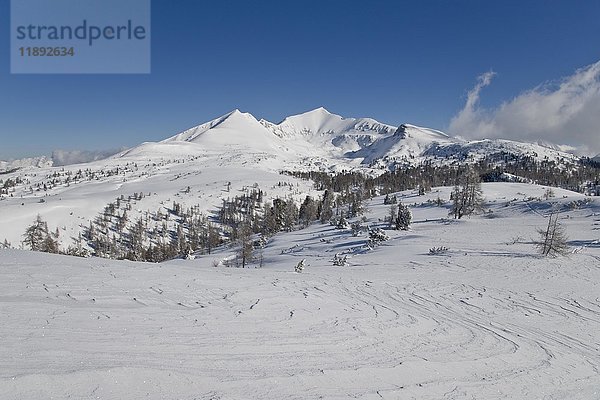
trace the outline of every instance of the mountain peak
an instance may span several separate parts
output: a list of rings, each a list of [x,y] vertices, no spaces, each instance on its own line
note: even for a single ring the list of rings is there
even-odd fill
[[[237,108],[225,114],[224,116],[229,116],[233,115],[244,114]]]
[[[330,130],[338,125],[345,118],[330,112],[323,107],[320,107],[297,115],[293,115],[285,118],[282,122],[278,124],[278,127],[290,130],[296,133],[309,133],[318,134]]]
[[[221,121],[222,122],[229,119],[246,118],[253,119],[251,120],[256,120],[256,118],[251,114],[246,112],[242,112],[238,109],[237,108],[216,119]]]
[[[331,116],[338,117],[342,120],[344,118],[339,115],[335,114],[331,112],[321,105],[320,107],[310,110],[300,114],[294,116],[311,116],[323,118],[326,118]]]
[[[314,118],[326,118],[331,116],[340,117],[338,118],[343,119],[342,117],[338,115],[331,112],[322,106],[319,107],[299,114],[292,115],[285,118],[284,121],[291,118],[305,117]]]
[[[321,106],[317,108],[316,108],[305,113],[305,114],[316,113],[320,113],[333,115],[333,113],[329,112],[325,107]]]
[[[222,129],[238,130],[243,131],[249,129],[255,129],[257,125],[262,127],[253,115],[249,113],[244,113],[237,108],[225,114],[206,123],[193,127],[162,141],[163,142],[183,141],[188,142],[192,142],[196,141],[204,134],[217,128]]]

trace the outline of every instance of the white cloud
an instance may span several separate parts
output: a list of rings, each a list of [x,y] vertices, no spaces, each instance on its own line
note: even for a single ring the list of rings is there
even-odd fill
[[[124,149],[114,149],[112,150],[91,151],[81,150],[54,150],[52,155],[53,166],[62,166],[81,163],[91,162],[109,157],[123,150]]]
[[[450,122],[449,131],[453,134],[468,138],[501,138],[528,141],[542,141],[576,146],[581,154],[600,154],[600,61],[578,70],[572,75],[563,79],[556,84],[544,84],[527,91],[493,109],[486,109],[479,106],[480,91],[491,83],[494,73],[488,72],[480,76],[476,85],[468,94],[465,106]]]

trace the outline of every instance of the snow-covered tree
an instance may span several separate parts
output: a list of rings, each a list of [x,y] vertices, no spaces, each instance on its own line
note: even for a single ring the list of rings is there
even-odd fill
[[[341,215],[337,222],[336,227],[336,229],[347,229],[349,226],[348,221],[343,217],[345,216]]]
[[[372,247],[376,246],[385,241],[389,240],[389,238],[381,228],[376,228],[374,229],[369,229],[369,241],[368,243],[370,247]]]
[[[391,195],[387,194],[384,199],[384,205],[390,205],[397,204],[397,197],[394,193],[394,195]]]
[[[305,266],[305,259],[302,259],[295,267],[294,271],[297,273],[301,273],[304,270]]]
[[[360,234],[363,229],[363,227],[360,221],[355,221],[357,222],[353,222],[351,225],[352,236],[356,237]]]
[[[59,253],[59,248],[58,241],[59,235],[58,228],[54,234],[50,232],[45,236],[42,247],[41,251],[49,253],[55,253],[55,254]]]
[[[334,266],[345,266],[347,262],[347,255],[342,256],[338,253],[336,253],[332,262]]]
[[[395,222],[395,229],[400,230],[408,230],[412,222],[412,213],[408,206],[401,203],[398,208],[398,213]]]
[[[282,226],[284,230],[288,231],[292,231],[298,222],[299,211],[294,200],[292,198],[288,198],[284,203],[283,217]]]

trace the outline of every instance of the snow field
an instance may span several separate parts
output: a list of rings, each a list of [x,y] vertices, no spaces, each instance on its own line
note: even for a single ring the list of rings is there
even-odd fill
[[[265,267],[256,269],[214,268],[212,263],[231,254],[229,249],[194,259],[155,264],[72,258],[12,250],[0,250],[0,339],[0,391],[6,399],[88,398],[211,399],[340,399],[349,398],[372,399],[592,399],[598,397],[600,356],[600,251],[598,226],[600,211],[594,202],[571,211],[568,204],[584,196],[555,188],[556,198],[537,201],[546,189],[532,184],[483,184],[489,214],[456,221],[446,219],[448,208],[428,204],[426,200],[448,199],[450,188],[436,188],[424,197],[403,191],[398,200],[412,205],[413,225],[409,232],[387,231],[391,239],[370,251],[365,250],[366,234],[353,237],[349,231],[318,223],[306,229],[277,235],[264,249]],[[531,242],[551,206],[559,209],[574,253],[567,257],[546,259],[536,256]],[[370,202],[367,225],[382,226],[389,207],[379,197]],[[336,253],[349,254],[349,266],[333,267],[331,260]],[[427,251],[436,245],[450,248],[445,254],[429,255]],[[293,273],[294,266],[303,258],[308,265],[302,273]]]

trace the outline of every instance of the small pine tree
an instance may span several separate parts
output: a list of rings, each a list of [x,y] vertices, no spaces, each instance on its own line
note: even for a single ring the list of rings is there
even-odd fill
[[[564,229],[558,220],[558,215],[554,213],[551,213],[548,219],[548,226],[544,229],[538,229],[537,231],[540,237],[539,241],[536,242],[535,245],[541,255],[546,256],[554,257],[568,254],[568,239],[564,230]]]
[[[480,178],[474,170],[469,167],[462,175],[458,177],[457,183],[454,188],[451,197],[453,204],[450,214],[454,215],[454,219],[460,219],[466,215],[471,215],[482,210],[483,206],[483,197]]]
[[[352,236],[355,237],[356,237],[360,234],[363,229],[363,227],[360,221],[356,221],[358,222],[353,222],[351,225]]]
[[[398,214],[395,221],[395,229],[400,230],[408,230],[412,222],[412,214],[409,208],[403,204],[399,204]]]
[[[207,239],[206,246],[208,254],[211,254],[212,249],[215,247],[219,246],[221,242],[221,238],[219,232],[215,226],[211,223],[208,223],[207,230]]]
[[[248,263],[252,261],[253,257],[253,251],[254,249],[252,241],[252,233],[249,222],[243,222],[238,230],[238,242],[239,244],[238,257],[241,261],[242,265],[242,268],[245,268]]]
[[[310,196],[306,196],[306,197],[299,210],[299,220],[303,227],[307,227],[314,221],[317,219],[318,207],[316,202]]]
[[[347,229],[349,225],[347,221],[342,214],[339,219],[336,226],[336,229]]]
[[[369,239],[368,244],[370,247],[374,247],[385,241],[389,240],[389,238],[381,228],[376,228],[374,229],[370,229],[369,232]]]
[[[547,188],[545,192],[544,193],[543,197],[546,201],[547,200],[551,198],[555,197],[555,194],[552,188]]]
[[[395,195],[389,196],[391,195],[387,194],[384,199],[384,205],[390,205],[397,204],[397,196]]]
[[[389,217],[389,227],[392,228],[396,222],[396,220],[398,216],[398,208],[397,206],[392,204],[391,206],[390,204],[388,219]]]
[[[336,253],[332,262],[334,266],[345,266],[347,262],[347,255],[342,256],[341,257],[339,253]]]
[[[301,273],[304,270],[305,266],[305,259],[302,259],[295,267],[294,271],[297,273]]]
[[[319,215],[321,223],[326,223],[332,218],[333,214],[333,209],[334,198],[333,193],[329,190],[325,190],[322,199],[319,210]]]
[[[58,229],[55,234],[53,234],[49,232],[44,239],[42,247],[42,248],[39,250],[44,252],[56,254],[59,253],[59,249],[58,238],[59,236]]]
[[[34,251],[42,251],[45,245],[44,243],[49,234],[48,229],[47,223],[43,221],[40,215],[38,214],[35,221],[26,230],[23,236],[24,240],[23,241],[24,246]]]

